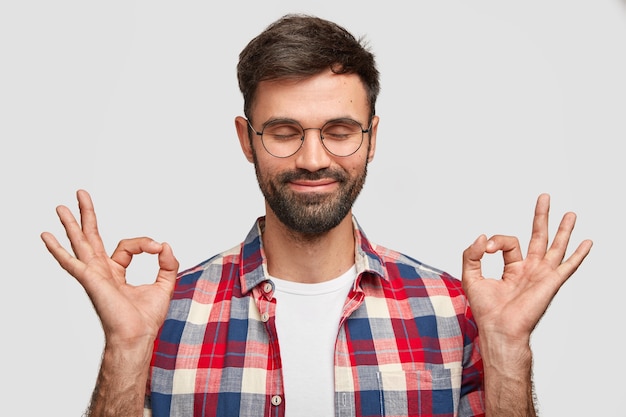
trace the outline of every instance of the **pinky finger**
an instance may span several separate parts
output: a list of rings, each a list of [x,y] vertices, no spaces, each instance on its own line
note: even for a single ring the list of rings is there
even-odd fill
[[[42,232],[41,237],[47,249],[52,255],[62,268],[76,278],[77,276],[77,272],[83,263],[74,257],[65,249],[51,233]]]
[[[572,275],[578,268],[590,252],[593,244],[592,240],[585,240],[580,243],[576,250],[557,268],[563,276],[568,277]]]

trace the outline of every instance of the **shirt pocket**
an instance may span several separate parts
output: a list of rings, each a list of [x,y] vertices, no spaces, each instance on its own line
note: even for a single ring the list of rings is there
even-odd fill
[[[440,417],[457,416],[459,403],[462,372],[462,367],[447,368],[438,367],[428,369],[405,371],[377,371],[376,376],[378,387],[379,403],[381,416],[435,416]]]

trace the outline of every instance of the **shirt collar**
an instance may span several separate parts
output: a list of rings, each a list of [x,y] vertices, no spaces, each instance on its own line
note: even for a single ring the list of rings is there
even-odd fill
[[[242,293],[245,294],[259,284],[269,279],[269,275],[267,269],[267,263],[263,248],[262,237],[262,233],[265,219],[263,215],[257,219],[241,246],[240,281],[241,279]],[[355,264],[358,277],[367,272],[378,276],[386,280],[388,279],[384,272],[383,261],[363,232],[355,217],[353,215],[354,234],[356,238]]]

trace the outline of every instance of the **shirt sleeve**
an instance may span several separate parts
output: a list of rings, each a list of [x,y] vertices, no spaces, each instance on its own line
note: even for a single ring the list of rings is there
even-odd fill
[[[483,366],[482,358],[480,354],[478,331],[468,304],[464,316],[464,358],[460,401],[459,410],[459,417],[474,417],[485,416]]]

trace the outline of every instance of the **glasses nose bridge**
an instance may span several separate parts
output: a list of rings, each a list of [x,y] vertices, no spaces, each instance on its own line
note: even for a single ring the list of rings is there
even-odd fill
[[[322,142],[324,138],[322,134],[322,128],[308,127],[310,128],[302,128],[303,135],[302,139],[303,143],[306,137],[306,134],[308,130],[318,130],[319,132],[319,137]]]
[[[302,137],[300,145],[300,147],[297,152],[302,150],[306,145],[305,146],[306,135],[308,130],[318,130],[320,134],[316,137],[319,139],[319,144],[322,146],[319,148],[323,149],[324,153],[331,153],[326,146],[324,139],[324,137],[322,133],[323,127],[313,127],[305,128],[301,126],[302,132]],[[314,145],[309,144],[308,147],[312,146],[317,147]]]

